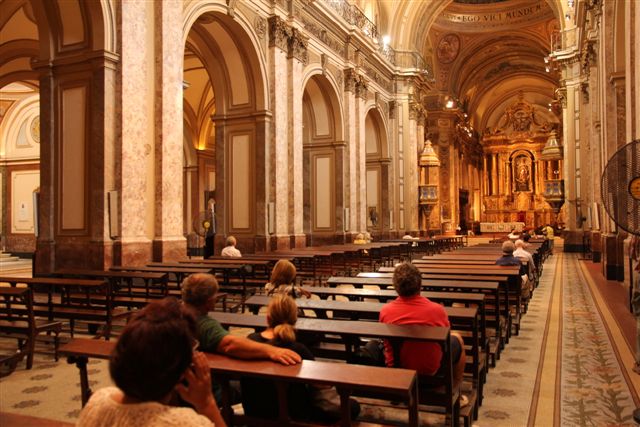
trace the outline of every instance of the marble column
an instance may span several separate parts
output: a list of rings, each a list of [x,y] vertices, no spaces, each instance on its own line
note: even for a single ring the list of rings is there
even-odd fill
[[[118,70],[120,84],[118,88],[118,126],[120,130],[120,138],[116,140],[115,156],[117,160],[116,185],[119,191],[120,213],[120,233],[114,247],[114,263],[124,265],[143,265],[152,260],[152,243],[154,222],[153,209],[155,203],[153,183],[155,150],[154,145],[155,131],[154,103],[155,93],[154,64],[154,46],[148,44],[153,27],[149,25],[140,25],[146,21],[149,14],[154,15],[154,4],[149,2],[123,2],[118,4],[121,20],[119,36],[127,43],[122,43],[121,64]]]
[[[184,258],[186,251],[186,243],[183,233],[183,214],[182,210],[183,188],[181,179],[183,163],[183,119],[182,115],[183,89],[182,85],[183,79],[182,2],[177,0],[164,0],[160,2],[154,2],[155,10],[155,95],[155,211],[155,230],[153,242],[153,257],[155,261],[169,261]]]
[[[494,196],[499,194],[498,189],[498,180],[497,157],[497,153],[492,153],[491,156],[491,195]]]
[[[489,173],[487,163],[487,154],[483,154],[483,161],[482,182],[482,191],[483,197],[488,196],[490,191],[489,180]]]
[[[363,78],[358,81],[356,88],[357,108],[356,120],[357,136],[357,163],[358,167],[356,172],[357,176],[358,212],[359,230],[363,231],[367,231],[367,205],[366,172],[366,140],[365,123],[366,117],[365,108],[367,100],[367,96],[368,92],[366,80]]]
[[[302,95],[298,97],[289,96],[289,91],[295,88],[290,84],[294,74],[289,70],[290,63],[287,58],[288,46],[288,34],[289,28],[281,18],[276,16],[269,19],[269,47],[268,52],[270,61],[269,74],[271,103],[273,116],[271,138],[269,150],[269,178],[268,189],[270,196],[270,201],[274,204],[273,215],[274,229],[270,244],[272,250],[290,248],[289,232],[294,233],[295,224],[289,219],[295,217],[296,207],[301,211],[301,207],[295,206],[302,197],[296,198],[289,186],[296,180],[301,183],[303,179],[302,174],[297,175],[295,169],[289,163],[296,150],[302,155],[302,119],[298,122],[291,120],[290,113],[290,103],[301,109]]]
[[[345,206],[349,208],[349,215],[348,222],[349,228],[347,234],[348,241],[360,231],[359,216],[357,204],[358,196],[358,188],[356,184],[358,169],[358,151],[355,147],[357,138],[357,131],[356,126],[347,126],[344,132],[346,145],[345,152],[347,158],[345,170],[344,202]],[[344,80],[343,105],[344,123],[354,123],[358,120],[357,117],[356,76],[355,69],[351,68],[344,69]]]
[[[40,182],[38,224],[38,232],[34,265],[34,273],[47,273],[55,270],[55,214],[56,210],[54,202],[55,162],[54,151],[55,131],[55,108],[54,89],[55,83],[51,64],[44,62],[38,62],[33,65],[35,70],[39,72],[40,116],[40,135],[41,139],[40,150]]]
[[[580,127],[581,106],[579,99],[580,82],[578,78],[567,82],[566,91],[566,107],[563,111],[564,149],[564,172],[565,202],[563,207],[565,222],[565,251],[578,251],[582,249],[582,234],[578,229],[576,209],[578,199],[576,170],[577,166],[576,158],[579,154],[580,134]]]
[[[55,70],[45,61],[35,63],[33,68],[40,72],[41,136],[41,179],[39,217],[39,234],[36,246],[35,273],[47,273],[59,268],[70,267],[104,269],[112,264],[112,247],[109,231],[109,213],[107,207],[107,191],[114,189],[113,175],[114,103],[113,92],[117,55],[106,51],[96,52],[80,49],[76,52],[66,52],[70,57],[55,66]]]
[[[290,188],[289,205],[289,233],[293,236],[291,246],[296,247],[303,247],[306,243],[306,237],[304,231],[304,216],[302,212],[304,208],[303,169],[303,101],[304,89],[302,83],[304,69],[308,61],[307,56],[307,46],[299,32],[293,33],[295,50],[289,53],[290,74],[288,79],[289,85],[288,91],[291,123],[289,137],[289,184]],[[278,241],[278,247],[282,247],[282,242]]]
[[[417,104],[409,103],[408,137],[405,141],[404,153],[405,187],[405,229],[410,232],[417,233],[419,229],[418,220],[419,213],[418,210],[418,187],[419,183],[418,168],[418,141],[419,137],[418,133],[418,119],[422,112]]]
[[[512,194],[512,190],[511,186],[512,180],[512,175],[511,162],[509,162],[506,158],[505,161],[505,194],[510,195]]]

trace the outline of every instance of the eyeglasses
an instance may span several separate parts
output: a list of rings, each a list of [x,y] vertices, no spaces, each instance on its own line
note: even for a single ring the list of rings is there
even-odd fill
[[[194,352],[198,350],[199,348],[200,343],[197,339],[195,340],[194,341],[192,347],[192,351]]]

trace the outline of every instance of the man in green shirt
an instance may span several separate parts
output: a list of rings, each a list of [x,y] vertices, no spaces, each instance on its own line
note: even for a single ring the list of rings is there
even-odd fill
[[[218,321],[208,316],[208,313],[214,309],[216,292],[220,289],[215,276],[208,274],[199,273],[188,276],[182,283],[182,299],[186,306],[193,310],[197,317],[199,351],[223,354],[231,357],[243,359],[268,359],[286,365],[293,365],[301,362],[301,357],[295,352],[288,349],[257,342],[241,336],[233,335],[223,328]],[[231,400],[235,403],[240,402],[240,387],[238,383],[231,382]],[[212,385],[215,398],[221,405],[221,389],[218,383],[213,381]]]
[[[209,311],[213,310],[215,303],[215,296],[219,288],[217,281],[213,275],[199,273],[188,276],[182,283],[182,301],[193,310],[197,316],[199,347],[201,351],[218,353],[241,359],[268,359],[286,365],[292,365],[301,362],[300,356],[295,352],[291,350],[257,342],[241,336],[232,335],[220,325],[218,321],[208,316]]]

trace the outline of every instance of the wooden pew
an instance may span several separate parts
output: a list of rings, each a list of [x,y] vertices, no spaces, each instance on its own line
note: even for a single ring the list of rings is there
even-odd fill
[[[509,311],[509,332],[507,341],[511,332],[511,326],[515,326],[515,334],[518,335],[520,327],[520,320],[522,312],[522,303],[521,278],[519,272],[520,267],[516,266],[474,266],[474,268],[440,268],[417,265],[423,278],[427,278],[444,277],[453,280],[459,280],[458,278],[466,276],[472,277],[476,280],[495,280],[499,281],[504,290],[505,300],[505,306]],[[379,269],[379,273],[393,273],[394,267],[383,267]]]
[[[74,269],[65,268],[56,270],[52,275],[54,277],[67,277],[93,279],[104,279],[110,281],[113,294],[112,300],[115,306],[123,306],[131,308],[140,308],[144,306],[154,299],[165,298],[168,294],[168,274],[164,273],[129,271],[113,271]],[[138,283],[142,281],[142,286]]]
[[[27,285],[34,293],[34,315],[48,318],[51,322],[55,319],[65,319],[69,321],[71,337],[73,336],[75,322],[80,320],[101,325],[103,329],[100,334],[108,340],[110,336],[113,320],[127,317],[133,312],[114,308],[113,303],[111,285],[109,281],[66,278],[40,277],[30,278],[0,277],[0,283],[7,283],[12,287],[16,287],[20,284]]]
[[[484,366],[480,362],[480,354],[481,350],[480,341],[481,332],[480,328],[479,311],[477,307],[445,307],[451,326],[452,330],[462,331],[465,344],[470,347],[471,365],[470,369],[473,375],[474,383],[479,384]],[[377,322],[380,311],[385,304],[370,302],[349,302],[325,300],[305,299],[296,299],[298,309],[314,311],[317,317],[324,319],[328,319],[328,312],[332,312],[334,319],[367,320],[373,320]],[[268,305],[271,297],[265,296],[253,296],[247,300],[246,305],[256,315],[261,307]]]
[[[5,427],[24,427],[28,426],[49,427],[72,427],[76,424],[61,421],[41,418],[27,415],[3,412],[0,412],[0,426]]]
[[[154,273],[160,273],[167,274],[174,277],[174,282],[178,290],[180,285],[186,276],[197,273],[203,273],[212,274],[214,273],[212,269],[205,266],[201,266],[192,268],[180,267],[162,267],[158,266],[154,267],[142,266],[125,266],[118,265],[110,267],[110,270],[115,271],[147,272]]]
[[[434,302],[440,303],[446,306],[450,306],[455,303],[459,304],[463,304],[468,308],[470,305],[477,306],[480,317],[480,346],[482,350],[487,348],[486,323],[485,294],[479,293],[445,292],[431,291],[425,291],[420,294]],[[394,289],[385,289],[381,290],[367,289],[335,288],[312,286],[303,288],[311,293],[318,296],[322,299],[329,299],[330,297],[343,296],[347,298],[351,301],[363,301],[365,298],[376,299],[380,302],[385,302],[389,300],[397,298],[398,295]]]
[[[221,410],[227,422],[231,425],[235,422],[241,423],[258,422],[262,425],[300,425],[288,419],[286,409],[286,399],[279,399],[281,404],[281,417],[275,422],[251,419],[243,416],[234,415],[229,402],[229,380],[249,376],[273,380],[282,391],[287,383],[298,382],[310,384],[332,385],[338,389],[341,399],[342,416],[341,425],[346,426],[351,425],[348,397],[354,392],[374,393],[406,402],[409,414],[409,425],[418,426],[418,383],[415,371],[403,369],[350,365],[313,361],[304,361],[299,365],[285,366],[269,361],[247,360],[233,359],[219,354],[206,354],[214,378],[223,384],[223,404]],[[60,353],[68,357],[68,363],[75,363],[80,370],[82,405],[84,406],[91,394],[88,378],[87,367],[88,358],[108,359],[116,343],[84,339],[74,339],[60,349]],[[436,341],[448,342],[448,328],[437,328],[441,331],[430,331]]]
[[[61,322],[52,321],[48,320],[36,319],[34,315],[33,298],[33,294],[31,289],[27,287],[0,287],[0,336],[17,339],[19,350],[24,352],[27,356],[26,369],[32,369],[35,347],[35,343],[37,336],[41,333],[45,332],[54,334],[54,355],[56,362],[58,358],[59,336],[62,326]]]
[[[394,325],[376,322],[314,318],[298,318],[296,329],[303,338],[307,334],[317,340],[320,335],[327,342],[335,342],[329,337],[323,335],[327,333],[333,336],[338,335],[344,347],[344,352],[333,349],[327,351],[323,348],[311,346],[312,353],[319,357],[349,361],[357,348],[364,344],[361,338],[388,339],[398,347],[403,340],[433,340],[433,336],[429,335],[430,327],[417,326],[418,329],[422,328],[425,335],[417,336],[414,328],[405,329],[404,325]],[[209,314],[225,327],[234,327],[251,328],[257,331],[264,330],[267,326],[266,316],[256,315],[250,316],[234,313],[227,313],[213,312]],[[483,386],[486,379],[486,369],[481,359],[478,373],[473,373],[473,354],[474,350],[470,344],[468,354],[471,378],[474,389],[469,398],[472,409],[476,403],[481,404],[483,392]]]
[[[228,294],[234,294],[239,295],[240,299],[239,303],[232,309],[234,311],[239,308],[244,312],[244,302],[248,296],[253,295],[258,287],[262,287],[267,281],[267,271],[269,263],[265,261],[260,261],[255,264],[251,264],[243,263],[242,258],[232,258],[230,263],[228,260],[207,262],[194,261],[191,263],[154,262],[147,265],[152,268],[166,268],[170,269],[181,268],[200,270],[204,268],[210,269],[210,274],[222,275],[222,279],[220,285],[220,290]],[[257,275],[256,265],[260,266],[261,273]]]
[[[490,344],[489,351],[493,367],[495,364],[495,360],[499,358],[499,353],[502,347],[500,318],[501,312],[500,289],[499,282],[493,282],[479,281],[469,282],[454,280],[437,280],[425,279],[422,283],[423,291],[442,292],[453,292],[463,294],[459,301],[465,303],[464,295],[473,294],[483,295],[484,302],[480,308],[481,316],[481,323],[488,332],[491,327],[493,331],[490,335],[496,339]],[[385,289],[393,286],[392,278],[386,273],[360,273],[358,277],[332,277],[327,280],[327,285],[332,287],[344,284],[352,286],[357,289],[344,289],[334,290],[333,288],[309,287],[308,290],[321,296],[325,295],[345,293],[345,297],[349,294],[358,295],[365,297],[374,297],[376,291],[371,289],[361,289],[365,286],[376,286],[382,289],[381,295],[397,295],[393,289]],[[503,321],[503,328],[506,332],[506,326]],[[422,294],[429,298],[429,294]]]

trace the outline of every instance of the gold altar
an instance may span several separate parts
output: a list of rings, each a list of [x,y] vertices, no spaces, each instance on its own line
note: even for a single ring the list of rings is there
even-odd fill
[[[563,223],[562,212],[557,217],[545,198],[545,183],[562,180],[562,160],[545,160],[542,154],[546,144],[561,134],[557,118],[550,109],[546,111],[534,107],[521,96],[517,101],[508,107],[493,127],[487,126],[481,138],[484,153],[483,162],[483,201],[481,222],[524,222],[527,227],[538,226],[554,222]]]

